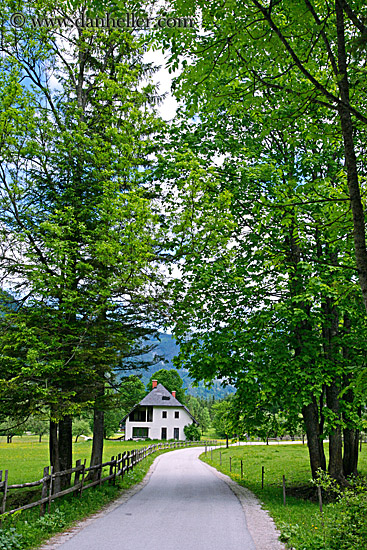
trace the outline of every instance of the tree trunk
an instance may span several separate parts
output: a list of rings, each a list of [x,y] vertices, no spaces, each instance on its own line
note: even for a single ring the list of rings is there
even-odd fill
[[[60,470],[59,452],[58,435],[58,426],[56,422],[50,421],[50,432],[49,443],[50,463],[53,468],[53,472],[59,472]],[[53,485],[53,493],[56,493],[60,491],[60,477],[55,477]]]
[[[103,462],[103,450],[105,430],[104,427],[104,406],[105,384],[103,375],[107,368],[107,365],[102,362],[98,365],[101,378],[95,387],[96,391],[96,395],[94,409],[93,438],[90,466],[97,466]],[[104,348],[105,344],[105,330],[107,316],[105,307],[102,306],[98,321],[99,328],[98,339],[98,347]],[[101,472],[98,468],[90,472],[87,478],[95,481],[100,478]]]
[[[359,430],[349,428],[345,428],[343,432],[344,438],[343,470],[345,476],[353,475],[357,475],[358,458],[359,448]]]
[[[71,416],[67,416],[59,421],[59,438],[58,443],[59,451],[60,471],[66,470],[72,468],[72,420]],[[62,476],[60,485],[62,490],[66,488],[70,485],[71,479],[71,474],[66,474],[68,475]]]
[[[357,405],[355,402],[355,396],[351,384],[351,376],[345,375],[343,379],[343,384],[344,388],[348,388],[343,397],[343,400],[346,404],[343,413],[343,418],[345,427],[343,433],[344,448],[343,457],[343,468],[345,476],[357,475],[358,460],[359,446],[358,447],[359,433],[358,426],[355,422],[353,413],[356,412]],[[344,313],[343,332],[345,334],[350,334],[351,330],[351,320],[348,313]],[[350,350],[347,345],[343,345],[343,356],[346,360],[350,359]],[[361,415],[361,407],[358,407],[357,411],[359,418]]]
[[[317,405],[315,397],[310,404],[302,408],[302,413],[305,424],[307,437],[307,442],[309,453],[312,477],[316,478],[318,469],[326,471],[326,460],[323,446],[322,433],[320,430],[318,406]]]
[[[343,486],[347,483],[343,472],[342,445],[342,440],[341,417],[339,396],[341,388],[341,382],[339,378],[335,377],[325,388],[327,406],[331,414],[332,425],[329,429],[329,464],[328,469],[330,476]],[[322,324],[323,346],[327,369],[332,376],[335,371],[335,366],[340,358],[340,346],[338,342],[339,330],[339,313],[332,299],[327,295],[322,297],[322,304],[321,306],[324,317]],[[337,254],[334,252],[329,254],[331,262],[335,265],[337,264]]]
[[[347,407],[346,410],[343,414],[343,419],[346,426],[343,431],[344,448],[343,459],[343,465],[344,475],[348,476],[353,474],[357,475],[359,451],[359,437],[360,433],[358,427],[355,422],[350,419],[349,409]],[[343,396],[344,401],[351,407],[353,406],[354,396],[353,392],[350,388]],[[357,412],[360,417],[361,415],[361,407],[359,407]],[[348,379],[347,377],[344,385],[348,384]]]
[[[347,174],[347,180],[353,220],[353,232],[356,263],[358,270],[359,283],[361,289],[365,307],[367,310],[367,256],[364,212],[362,203],[358,178],[357,162],[353,137],[353,124],[350,112],[350,102],[347,60],[345,44],[345,36],[344,13],[340,0],[335,0],[335,6],[338,50],[338,69],[340,77],[338,84],[341,98],[343,102],[338,108],[344,146],[345,163]]]
[[[336,480],[340,484],[345,485],[346,481],[343,468],[342,447],[342,432],[340,422],[340,417],[339,388],[334,380],[326,389],[327,405],[334,415],[334,422],[335,424],[329,435],[329,465],[328,469],[330,476]]]
[[[104,430],[104,411],[100,410],[96,406],[94,410],[93,440],[92,450],[91,457],[90,466],[95,466],[102,463],[103,459]],[[91,473],[90,477],[94,479],[94,480],[98,479],[99,471],[95,470]]]
[[[312,402],[302,407],[302,414],[306,430],[312,476],[313,478],[317,478],[317,469],[326,470],[326,462],[322,437],[323,433],[320,424],[320,420],[322,420],[322,410],[319,417],[319,409],[316,397],[312,395]],[[296,224],[290,228],[290,238],[289,242],[290,246],[288,257],[290,263],[294,265],[295,270],[289,273],[292,296],[299,296],[303,291],[303,286],[302,277],[297,275],[298,265],[301,259],[301,253],[300,248],[294,233]],[[295,330],[296,341],[295,350],[295,357],[301,357],[304,349],[304,339],[306,334],[312,332],[312,327],[308,319],[310,315],[310,305],[307,303],[297,303],[299,308],[303,310],[307,317]],[[320,402],[322,405],[322,396]]]
[[[104,410],[98,410],[97,405],[94,410],[93,440],[92,450],[91,457],[90,466],[96,466],[102,463],[103,459],[104,430]],[[87,478],[95,481],[99,478],[100,470],[96,469],[96,470],[91,471]]]

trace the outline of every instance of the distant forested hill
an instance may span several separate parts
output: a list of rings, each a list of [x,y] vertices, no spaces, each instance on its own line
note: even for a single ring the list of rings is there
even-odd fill
[[[163,368],[168,370],[176,368],[173,365],[173,357],[179,354],[179,347],[172,335],[164,333],[160,333],[160,341],[154,341],[156,345],[155,349],[143,356],[146,361],[153,361],[156,356],[162,356],[164,359],[149,367],[147,371],[142,371],[142,380],[144,384],[147,384],[152,374],[157,371]],[[186,369],[177,369],[177,370],[184,382],[184,387],[187,388],[187,393],[196,397],[203,397],[205,398],[214,396],[217,399],[222,398],[231,393],[234,393],[235,389],[233,386],[222,386],[219,380],[214,380],[212,388],[205,388],[203,382],[200,382],[198,387],[192,387],[193,382]]]

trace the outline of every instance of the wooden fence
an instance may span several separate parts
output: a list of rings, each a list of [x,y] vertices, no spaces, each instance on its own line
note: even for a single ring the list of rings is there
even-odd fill
[[[173,449],[201,445],[216,445],[216,442],[210,441],[205,441],[195,442],[187,441],[181,442],[177,441],[175,442],[154,444],[149,446],[122,453],[115,457],[111,457],[111,460],[95,466],[89,467],[85,467],[86,459],[82,464],[81,460],[77,460],[74,468],[54,473],[51,466],[44,467],[42,478],[36,481],[27,483],[8,485],[8,470],[4,471],[0,470],[0,523],[3,517],[13,514],[18,511],[40,506],[40,515],[43,516],[46,511],[50,512],[51,508],[51,503],[58,498],[70,493],[74,493],[80,497],[83,491],[94,486],[99,485],[107,481],[114,484],[117,476],[122,477],[137,464],[153,453],[165,449]],[[6,511],[6,505],[8,493],[11,490],[28,488],[42,486],[41,499],[17,508]],[[70,476],[75,473],[73,485],[59,492],[54,493],[55,478],[65,476]],[[87,473],[97,470],[97,480],[91,482],[87,481]],[[107,475],[103,477],[103,468],[108,468]]]

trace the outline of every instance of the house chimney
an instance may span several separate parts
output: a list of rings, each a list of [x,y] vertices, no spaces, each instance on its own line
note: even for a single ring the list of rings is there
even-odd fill
[[[152,389],[155,389],[156,388],[158,383],[157,380],[152,380]]]
[[[176,397],[176,391],[172,391],[172,395],[175,399]]]

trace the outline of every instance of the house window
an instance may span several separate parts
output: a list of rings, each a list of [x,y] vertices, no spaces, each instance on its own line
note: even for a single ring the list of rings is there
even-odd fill
[[[146,420],[146,411],[147,410],[138,408],[136,409],[130,413],[129,420],[132,421],[145,422]]]
[[[129,418],[130,421],[141,422],[152,422],[153,412],[153,407],[151,406],[149,407],[141,408],[139,407],[134,410],[130,413]]]
[[[175,440],[179,440],[179,428],[174,428],[174,438]]]
[[[162,418],[167,418],[167,411],[162,411]]]
[[[179,417],[179,411],[175,411],[175,419],[178,419]]]
[[[169,399],[170,401],[170,397],[168,396],[162,396],[162,400],[168,401]]]
[[[147,438],[148,436],[148,428],[138,427],[133,427],[133,438]]]

